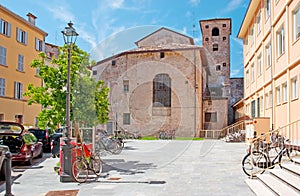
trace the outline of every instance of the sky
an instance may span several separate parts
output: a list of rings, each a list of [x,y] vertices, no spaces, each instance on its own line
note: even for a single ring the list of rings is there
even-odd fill
[[[63,45],[63,38],[61,32],[67,25],[68,21],[72,21],[74,27],[79,34],[76,44],[85,51],[91,54],[92,59],[98,61],[102,59],[129,49],[136,48],[135,42],[147,35],[162,27],[165,27],[194,38],[197,45],[201,46],[202,42],[199,21],[200,20],[219,18],[232,18],[232,32],[230,40],[231,60],[231,77],[243,77],[243,41],[237,38],[238,33],[250,0],[146,0],[53,0],[49,1],[41,0],[0,0],[0,4],[20,16],[26,19],[29,12],[36,16],[36,26],[48,33],[46,38],[46,42],[60,46]]]

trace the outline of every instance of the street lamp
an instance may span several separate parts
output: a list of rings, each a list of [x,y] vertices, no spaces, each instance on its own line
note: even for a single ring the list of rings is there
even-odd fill
[[[71,176],[72,160],[72,155],[71,153],[72,147],[70,143],[71,138],[70,115],[70,85],[71,77],[70,79],[71,65],[71,49],[73,44],[75,44],[78,34],[73,27],[73,23],[70,21],[63,31],[60,32],[63,34],[64,41],[67,46],[68,44],[68,59],[67,76],[67,80],[66,101],[66,126],[67,130],[65,134],[65,145],[62,146],[63,157],[62,164],[62,174],[60,178],[61,183],[62,182],[69,182],[73,181],[72,174]]]

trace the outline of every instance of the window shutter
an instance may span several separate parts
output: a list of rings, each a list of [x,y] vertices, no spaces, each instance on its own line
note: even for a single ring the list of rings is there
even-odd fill
[[[14,86],[15,90],[14,97],[16,100],[18,92],[18,88],[17,84],[19,83],[15,82],[14,81]]]
[[[0,21],[0,30],[1,32],[0,33],[3,34],[2,29],[2,24],[3,22],[1,18]]]
[[[26,46],[28,43],[28,33],[27,32],[23,32],[25,33],[25,42],[24,42]]]
[[[22,94],[23,84],[22,83],[18,83],[21,85],[19,85],[20,87],[19,91],[20,93],[19,98],[22,99],[23,98],[23,94],[22,96],[23,92]]]
[[[10,37],[11,35],[11,25],[12,24],[8,23],[7,36]]]
[[[20,30],[17,26],[16,33],[16,38],[18,42],[20,42],[20,38],[19,33],[20,35]]]
[[[35,48],[38,52],[39,50],[39,42],[38,38],[35,38]]]
[[[46,42],[42,41],[42,51],[45,52],[45,43]]]

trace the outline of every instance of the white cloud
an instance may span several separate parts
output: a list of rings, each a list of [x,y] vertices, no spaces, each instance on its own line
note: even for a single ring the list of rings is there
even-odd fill
[[[239,74],[242,69],[231,69],[230,76],[233,77],[239,75]]]
[[[80,21],[77,20],[74,14],[70,11],[70,7],[69,4],[64,1],[57,1],[51,6],[45,5],[46,9],[51,13],[53,18],[58,20],[62,22],[62,26],[66,26],[66,24],[70,21],[71,21],[75,24],[74,27],[79,34],[80,38],[82,39],[91,45],[91,47],[95,47],[96,45],[96,43],[95,36],[91,34],[87,31],[85,27],[86,25]]]
[[[243,40],[235,37],[231,37],[233,38],[231,39],[239,45],[239,47],[243,48]]]
[[[111,0],[107,1],[107,2],[109,6],[110,7],[114,9],[119,9],[123,7],[124,5],[124,0]]]
[[[243,1],[244,0],[231,0],[227,5],[224,11],[225,12],[229,12],[234,10],[240,6]]]
[[[201,0],[189,0],[189,3],[193,5],[194,6],[195,6],[199,5],[200,1]]]

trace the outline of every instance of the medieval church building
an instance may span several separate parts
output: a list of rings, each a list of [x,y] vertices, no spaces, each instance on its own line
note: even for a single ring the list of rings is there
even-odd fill
[[[103,80],[110,89],[109,100],[111,105],[110,110],[110,120],[107,126],[108,131],[117,130],[123,130],[144,136],[164,133],[172,137],[204,137],[217,138],[222,128],[228,125],[230,116],[229,108],[232,101],[230,75],[230,49],[231,19],[200,20],[203,46],[195,45],[193,38],[187,36],[166,28],[161,28],[136,42],[137,48],[123,52],[100,61],[92,69],[93,77],[99,80]]]

